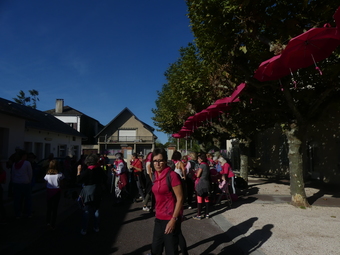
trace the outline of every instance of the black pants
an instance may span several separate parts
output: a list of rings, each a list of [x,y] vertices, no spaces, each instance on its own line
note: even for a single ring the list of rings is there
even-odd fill
[[[46,217],[47,223],[51,225],[53,227],[55,227],[57,216],[58,207],[61,195],[61,192],[57,192],[57,193],[50,197],[47,202],[47,208]]]
[[[165,249],[165,254],[168,255],[178,255],[179,253],[178,249],[179,243],[179,236],[181,233],[181,223],[177,220],[175,229],[172,233],[168,234],[164,234],[166,226],[169,221],[167,220],[160,220],[156,218],[155,221],[153,236],[152,247],[151,251],[152,255],[162,255],[164,247]]]
[[[194,190],[195,190],[195,186],[194,182],[191,178],[187,177],[186,180],[186,193],[184,193],[186,196],[187,202],[189,206],[192,206]]]

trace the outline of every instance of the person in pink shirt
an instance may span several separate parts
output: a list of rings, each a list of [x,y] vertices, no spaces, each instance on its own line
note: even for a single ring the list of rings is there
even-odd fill
[[[144,174],[143,171],[143,166],[142,162],[138,159],[138,157],[137,153],[133,153],[132,156],[132,158],[130,164],[130,168],[133,172],[134,184],[132,184],[136,186],[131,190],[133,190],[137,189],[139,196],[140,199],[144,200],[145,198],[143,190],[143,182],[142,175]],[[133,192],[134,200],[136,200],[136,192]]]
[[[233,191],[233,194],[236,194],[235,186],[234,185],[234,181],[235,175],[230,165],[226,160],[221,157],[218,159],[221,164],[222,168],[222,171],[219,173],[226,176],[230,181],[231,186]]]
[[[186,247],[186,243],[185,245],[179,243],[185,241],[181,231],[181,224],[183,212],[183,194],[181,185],[181,181],[178,174],[173,171],[167,164],[167,152],[161,148],[159,149],[155,149],[152,155],[152,159],[151,166],[153,170],[155,179],[152,191],[155,197],[155,221],[151,251],[151,255],[162,255],[164,247],[166,255],[174,254],[178,254],[178,246]],[[187,251],[182,250],[182,254],[187,254]]]

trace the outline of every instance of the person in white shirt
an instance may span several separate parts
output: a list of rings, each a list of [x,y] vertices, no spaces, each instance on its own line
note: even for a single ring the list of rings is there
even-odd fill
[[[47,192],[47,210],[46,214],[47,226],[54,230],[55,228],[58,207],[61,195],[61,184],[64,177],[63,173],[59,172],[59,164],[57,160],[54,159],[50,161],[48,170],[44,178],[46,182]]]

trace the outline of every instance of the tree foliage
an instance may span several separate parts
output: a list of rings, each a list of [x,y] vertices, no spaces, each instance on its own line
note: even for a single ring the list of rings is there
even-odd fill
[[[30,96],[26,96],[25,92],[21,90],[20,89],[19,93],[16,98],[13,98],[13,99],[16,103],[30,107],[31,107],[34,109],[38,108],[37,107],[37,101],[39,101],[38,95],[39,97],[39,93],[37,90],[33,89],[31,90],[29,90],[29,92]]]
[[[165,74],[167,82],[163,87],[161,91],[158,91],[158,98],[156,101],[156,108],[151,110],[154,114],[153,120],[156,126],[159,127],[159,130],[169,134],[176,133],[183,125],[186,118],[204,109],[211,104],[214,99],[222,96],[222,89],[213,89],[208,86],[209,82],[209,71],[200,57],[194,44],[189,44],[188,47],[180,49],[180,57],[175,63],[171,64]]]
[[[248,85],[247,89],[241,97],[242,103],[238,109],[232,113],[230,124],[239,126],[240,134],[248,135],[253,132],[269,125],[271,121],[286,124],[288,138],[303,144],[306,139],[306,127],[322,114],[323,109],[337,98],[339,91],[337,87],[340,73],[338,51],[327,60],[318,63],[325,75],[320,76],[312,67],[301,70],[294,76],[294,80],[289,76],[281,79],[281,84],[279,81],[260,83],[252,77],[254,72],[261,62],[279,53],[283,50],[290,39],[314,27],[321,27],[326,23],[334,24],[332,17],[339,4],[335,2],[313,0],[296,2],[291,0],[280,1],[264,0],[253,1],[243,0],[222,1],[218,0],[187,0],[190,21],[195,38],[195,42],[203,59],[215,75],[213,81],[210,85],[221,84],[230,87],[241,82],[246,81]],[[298,180],[291,177],[292,182],[303,188],[301,177],[301,165],[291,164],[291,176],[300,176]],[[290,162],[299,162],[299,156],[290,155]],[[297,192],[303,198],[302,190],[295,189],[292,193]],[[298,154],[300,150],[295,150]]]
[[[339,4],[334,1],[318,0],[299,1],[287,0],[259,0],[255,1],[245,0],[187,0],[188,15],[195,38],[195,42],[187,48],[181,50],[181,58],[169,68],[166,74],[168,83],[164,85],[156,103],[157,109],[153,109],[155,116],[155,123],[162,131],[173,133],[178,131],[187,117],[203,109],[217,99],[231,94],[238,84],[246,81],[247,87],[241,96],[241,101],[226,113],[213,120],[208,121],[195,130],[193,135],[205,143],[227,137],[235,137],[249,139],[254,134],[277,123],[283,123],[287,131],[287,138],[303,144],[306,139],[306,127],[322,115],[323,110],[327,105],[336,101],[339,93],[337,86],[340,77],[339,50],[326,60],[317,64],[325,75],[321,75],[311,67],[303,69],[291,76],[284,77],[280,81],[266,82],[260,82],[253,78],[254,72],[262,62],[279,53],[284,49],[290,39],[314,27],[322,27],[326,22],[335,27],[332,17]],[[291,164],[291,176],[302,176],[301,164],[297,165]],[[298,162],[301,155],[290,155],[290,162]],[[303,186],[299,184],[303,189],[295,189],[292,193],[297,192],[304,201]],[[300,177],[291,179],[296,184],[303,183]],[[182,96],[187,94],[189,89],[194,101]]]

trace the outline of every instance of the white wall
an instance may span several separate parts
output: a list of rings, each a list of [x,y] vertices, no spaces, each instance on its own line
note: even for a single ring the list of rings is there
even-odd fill
[[[75,137],[70,135],[60,134],[52,132],[43,131],[43,130],[30,129],[26,129],[25,134],[25,143],[32,143],[33,153],[39,144],[42,144],[43,151],[42,151],[41,155],[37,155],[38,160],[46,157],[45,146],[46,144],[50,144],[51,148],[50,152],[54,154],[55,157],[59,157],[58,146],[66,145],[67,155],[69,150],[74,146],[78,146],[78,153],[74,156],[78,159],[80,158],[81,148],[81,137]]]
[[[65,123],[77,123],[77,131],[80,132],[80,116],[54,116],[58,119]]]

